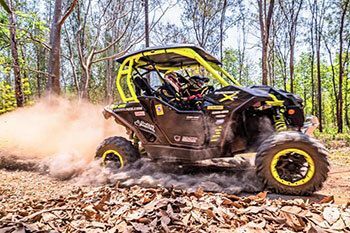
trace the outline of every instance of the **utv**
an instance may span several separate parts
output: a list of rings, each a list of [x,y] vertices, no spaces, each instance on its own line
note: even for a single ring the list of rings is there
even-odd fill
[[[101,159],[104,164],[111,163],[120,168],[137,160],[143,154],[155,160],[180,164],[190,164],[200,160],[228,157],[247,152],[256,152],[255,164],[257,175],[269,189],[278,193],[301,195],[310,194],[320,189],[327,176],[329,164],[327,160],[327,149],[316,140],[304,133],[311,131],[304,124],[303,101],[296,95],[267,86],[242,87],[229,73],[222,68],[219,61],[201,48],[193,45],[176,45],[172,46],[148,48],[116,59],[120,65],[116,80],[116,86],[122,102],[110,105],[104,108],[104,118],[113,117],[117,123],[125,127],[132,141],[117,136],[105,139],[97,149],[96,158]]]

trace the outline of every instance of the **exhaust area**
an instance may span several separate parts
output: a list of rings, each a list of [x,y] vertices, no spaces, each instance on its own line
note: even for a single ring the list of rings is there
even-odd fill
[[[239,158],[229,161],[234,169],[218,169],[211,166],[190,167],[170,166],[155,163],[144,157],[135,163],[116,171],[101,167],[99,161],[94,161],[95,150],[104,138],[112,136],[126,136],[124,128],[116,124],[112,118],[106,121],[102,115],[103,106],[80,101],[58,98],[42,99],[33,106],[23,108],[0,116],[0,169],[13,170],[23,170],[43,173],[60,180],[71,180],[74,184],[98,186],[118,183],[123,186],[129,186],[138,185],[146,187],[153,187],[158,186],[179,188],[193,191],[200,187],[207,191],[232,193],[249,192],[257,192],[262,190],[263,186],[256,178],[254,167],[250,161]]]

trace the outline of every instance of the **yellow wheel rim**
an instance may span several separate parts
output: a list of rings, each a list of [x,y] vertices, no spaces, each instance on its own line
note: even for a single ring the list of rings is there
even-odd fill
[[[123,158],[119,152],[115,150],[108,150],[104,152],[102,156],[102,162],[105,167],[106,163],[106,160],[107,156],[112,154],[114,156],[119,159],[120,163],[120,168],[123,168],[124,166],[124,162]]]
[[[273,177],[276,180],[280,183],[289,186],[299,186],[304,184],[310,181],[314,175],[315,173],[315,167],[314,162],[312,158],[309,154],[302,150],[294,148],[289,148],[291,149],[286,149],[282,150],[275,155],[274,156],[271,163],[270,170]],[[308,169],[304,178],[294,182],[291,182],[287,180],[281,178],[278,172],[276,167],[281,157],[286,156],[291,153],[295,153],[303,156],[306,161],[308,164]]]

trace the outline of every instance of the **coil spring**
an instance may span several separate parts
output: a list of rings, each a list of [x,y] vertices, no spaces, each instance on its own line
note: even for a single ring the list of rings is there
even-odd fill
[[[278,115],[280,116],[273,116],[274,120],[274,124],[276,131],[282,131],[287,129],[287,128],[284,118],[283,114]]]

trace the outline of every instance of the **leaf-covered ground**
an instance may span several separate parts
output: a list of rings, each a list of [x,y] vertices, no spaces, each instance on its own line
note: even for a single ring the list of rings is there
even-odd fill
[[[117,183],[98,187],[88,186],[78,186],[72,180],[62,181],[37,172],[0,170],[0,232],[147,232],[316,232],[350,232],[350,174],[347,155],[348,149],[342,149],[333,152],[331,157],[332,165],[329,178],[324,187],[320,192],[310,197],[298,197],[282,196],[263,192],[252,194],[242,194],[238,196],[231,194],[206,192],[199,188],[195,191],[159,187],[149,188],[143,188],[138,186],[122,187]]]

